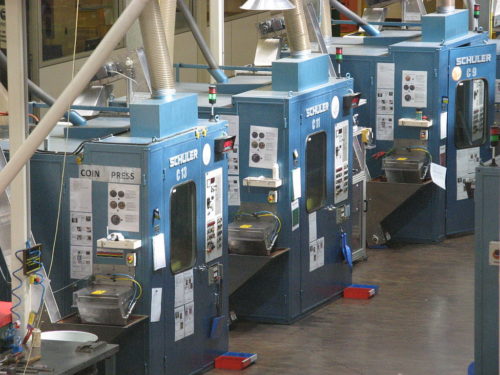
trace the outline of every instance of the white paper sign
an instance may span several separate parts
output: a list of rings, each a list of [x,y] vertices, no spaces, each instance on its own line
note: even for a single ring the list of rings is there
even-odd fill
[[[377,88],[394,89],[395,63],[377,63]]]
[[[89,179],[95,181],[117,183],[141,184],[141,168],[120,167],[112,166],[90,165],[85,165],[83,164],[79,166],[79,177],[82,179]]]
[[[430,169],[430,173],[432,181],[437,185],[444,190],[446,190],[446,174],[447,168],[435,163],[431,163]]]
[[[309,243],[309,272],[310,272],[314,271],[317,267],[317,256],[318,258],[317,252],[316,241],[313,241]]]
[[[126,231],[133,232],[139,232],[140,212],[140,185],[120,184],[109,184],[108,186],[108,226],[110,230]]]
[[[480,162],[480,151],[479,147],[462,149],[456,151],[457,158],[456,159],[457,181],[457,200],[462,200],[472,198],[472,191],[475,186],[475,170]]]
[[[388,115],[394,115],[394,89],[377,89],[376,108],[376,114],[379,115],[385,114]]]
[[[240,189],[239,176],[235,175],[229,175],[228,178],[228,182],[229,186],[228,189],[229,193],[228,198],[228,204],[231,206],[239,206],[240,204]]]
[[[402,70],[402,106],[404,107],[427,108],[427,71],[418,71]]]
[[[185,323],[184,319],[185,307],[183,306],[179,306],[181,307],[177,307],[174,311],[175,337],[175,341],[178,341],[185,337]]]
[[[317,255],[317,268],[324,266],[324,237],[320,237],[322,238],[317,239],[316,243]]]
[[[257,126],[251,126],[250,131],[249,165],[251,167],[271,169],[277,163],[278,141],[278,128]]]
[[[447,128],[448,116],[448,112],[442,112],[440,116],[440,139],[445,139],[447,136]]]
[[[184,308],[184,337],[190,336],[190,335],[194,334],[194,310],[195,306],[193,301],[190,303],[186,304]]]
[[[310,257],[309,262],[309,271],[311,272],[323,266],[324,266],[324,236],[314,241],[310,242],[309,247],[309,253]]]
[[[159,288],[152,288],[151,307],[151,312],[150,321],[152,322],[156,322],[160,321],[161,316],[162,304],[162,289],[161,287]]]
[[[295,200],[291,202],[292,225],[292,231],[294,231],[299,228],[300,224],[300,215],[299,204],[299,200]]]
[[[92,180],[74,178],[70,178],[70,211],[88,212],[92,212]]]
[[[394,140],[394,117],[391,115],[376,115],[376,136],[377,140],[386,140],[390,141]]]
[[[164,235],[165,234],[161,233],[155,236],[154,236],[152,241],[153,243],[153,250],[154,270],[156,271],[162,268],[166,267],[166,261],[165,246]]]
[[[292,182],[293,186],[292,199],[295,200],[301,198],[301,170],[300,168],[296,168],[292,170]]]
[[[86,278],[92,274],[92,266],[93,250],[91,246],[71,246],[70,278],[73,279],[77,279],[77,280]]]
[[[184,275],[183,273],[179,273],[174,276],[174,285],[175,283],[174,289],[175,293],[174,302],[174,307],[178,307],[184,304]]]
[[[309,242],[315,241],[317,237],[317,223],[316,212],[314,212],[309,214]]]
[[[92,212],[71,212],[70,217],[71,245],[78,246],[88,246],[92,247],[93,232],[92,221]]]
[[[178,307],[186,303],[188,303],[194,300],[194,277],[193,268],[184,272],[174,275],[175,293],[175,297],[174,306]]]
[[[184,277],[184,303],[188,303],[193,301],[194,297],[194,278],[193,269],[189,269],[191,270],[188,270],[183,273]]]

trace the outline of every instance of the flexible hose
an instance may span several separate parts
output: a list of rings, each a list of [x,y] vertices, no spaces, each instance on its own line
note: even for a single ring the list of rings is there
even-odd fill
[[[157,0],[150,0],[146,6],[139,19],[146,57],[148,62],[151,78],[152,98],[159,98],[175,94],[175,81],[170,57],[165,36],[162,18],[159,4]]]
[[[292,0],[290,1],[295,4],[295,8],[283,11],[288,39],[288,41],[292,56],[301,56],[309,54],[311,52],[311,48],[303,4],[303,0]]]
[[[437,12],[438,13],[449,13],[454,11],[455,9],[455,0],[437,0],[436,4]]]
[[[331,7],[329,1],[330,0],[321,0],[322,7],[321,22],[321,32],[324,38],[331,38],[332,36],[332,28]]]
[[[168,50],[170,54],[171,61],[171,65],[173,64],[174,52],[174,48],[176,17],[176,0],[159,0],[160,9],[161,13]]]

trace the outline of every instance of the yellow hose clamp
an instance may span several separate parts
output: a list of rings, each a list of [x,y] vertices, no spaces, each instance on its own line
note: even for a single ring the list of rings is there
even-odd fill
[[[195,135],[196,139],[199,139],[201,137],[201,133],[198,129],[196,130],[195,131]]]
[[[83,161],[83,156],[77,156],[76,159],[76,163],[77,165],[81,165]]]
[[[207,129],[205,127],[204,129],[203,127],[202,132],[203,137],[206,137],[208,133]]]

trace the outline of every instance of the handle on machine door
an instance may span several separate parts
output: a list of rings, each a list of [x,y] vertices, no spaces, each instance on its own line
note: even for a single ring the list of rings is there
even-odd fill
[[[330,212],[332,212],[336,210],[336,207],[333,205],[332,204],[325,206],[324,209]]]
[[[363,200],[365,205],[364,209],[364,213],[367,213],[368,209],[368,200],[366,199],[364,200]]]

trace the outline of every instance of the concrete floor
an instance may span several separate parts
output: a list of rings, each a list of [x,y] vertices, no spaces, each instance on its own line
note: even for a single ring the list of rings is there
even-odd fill
[[[467,367],[473,359],[473,307],[474,239],[472,235],[448,240],[440,244],[424,245],[404,245],[385,250],[369,250],[369,260],[356,265],[354,271],[354,283],[376,284],[380,286],[380,294],[368,301],[337,300],[323,307],[293,325],[285,326],[240,322],[230,335],[230,350],[258,353],[258,362],[240,374],[247,375],[414,375],[458,375],[467,373]],[[233,371],[212,370],[209,375],[235,374]]]

